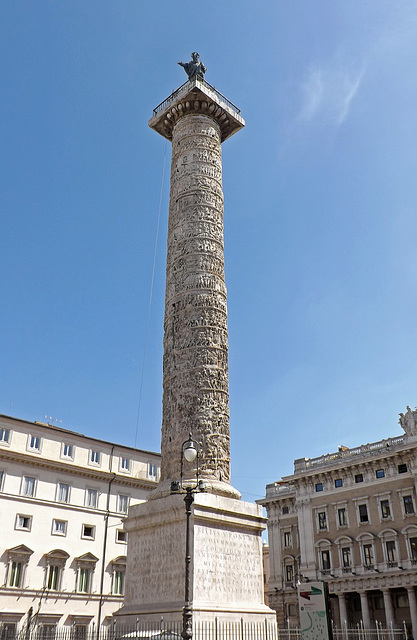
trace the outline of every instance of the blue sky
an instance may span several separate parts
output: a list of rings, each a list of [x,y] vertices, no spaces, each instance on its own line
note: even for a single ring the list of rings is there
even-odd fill
[[[43,422],[45,414],[62,427],[130,445],[152,450],[159,449],[162,387],[162,334],[170,146],[146,125],[154,107],[187,79],[177,60],[189,60],[191,51],[198,50],[208,69],[206,79],[241,108],[247,127],[223,145],[225,208],[226,274],[229,297],[230,376],[233,483],[248,501],[263,496],[266,483],[292,472],[293,461],[401,433],[397,413],[417,404],[417,297],[415,249],[417,233],[417,39],[417,4],[407,0],[314,0],[171,2],[146,3],[142,0],[3,0],[0,5],[0,40],[2,87],[0,106],[1,298],[0,413]],[[161,208],[151,309],[149,303],[161,193]]]

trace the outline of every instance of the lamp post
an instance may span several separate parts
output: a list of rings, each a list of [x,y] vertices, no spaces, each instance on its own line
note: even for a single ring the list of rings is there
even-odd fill
[[[190,567],[191,563],[190,542],[191,518],[191,508],[194,501],[194,492],[205,492],[205,486],[203,481],[199,479],[199,446],[197,442],[193,440],[191,432],[188,439],[182,444],[181,451],[181,459],[180,482],[174,481],[171,484],[171,493],[181,493],[185,494],[184,500],[186,513],[186,538],[185,561],[185,601],[183,609],[182,622],[182,631],[181,635],[184,640],[191,640],[193,635],[192,622],[192,611],[190,593]],[[197,461],[195,483],[184,486],[183,481],[183,473],[184,461],[190,463]]]

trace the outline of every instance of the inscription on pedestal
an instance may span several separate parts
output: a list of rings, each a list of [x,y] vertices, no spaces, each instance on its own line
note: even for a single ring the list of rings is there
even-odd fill
[[[194,598],[205,601],[220,602],[226,599],[230,602],[244,602],[261,601],[263,596],[263,588],[260,564],[259,536],[238,531],[223,530],[218,528],[200,526],[196,526],[194,532],[195,555],[194,582]]]
[[[160,525],[147,531],[141,531],[139,535],[135,533],[129,534],[129,549],[126,585],[126,602],[133,601],[144,603],[154,603],[181,600],[184,596],[184,543],[185,522],[170,524],[169,528]]]

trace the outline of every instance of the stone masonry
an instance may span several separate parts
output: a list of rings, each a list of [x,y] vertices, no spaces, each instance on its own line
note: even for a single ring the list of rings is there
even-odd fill
[[[183,99],[176,97],[175,104],[168,105],[163,115],[156,114],[149,124],[172,141],[171,181],[168,232],[164,332],[162,451],[161,487],[155,498],[179,475],[178,454],[190,431],[200,445],[200,477],[208,483],[209,491],[221,495],[240,497],[238,492],[230,486],[230,458],[228,368],[227,297],[224,273],[223,201],[221,143],[231,132],[233,119],[226,106],[204,94],[210,91],[205,82],[194,81],[186,83],[186,94]],[[195,477],[195,468],[187,468],[185,477]],[[239,117],[234,112],[234,121]],[[240,126],[244,124],[240,117]]]

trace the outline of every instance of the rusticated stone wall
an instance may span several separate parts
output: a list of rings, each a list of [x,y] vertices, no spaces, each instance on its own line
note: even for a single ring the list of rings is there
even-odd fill
[[[220,485],[230,483],[227,304],[227,294],[224,275],[223,195],[222,184],[221,133],[219,125],[213,118],[197,111],[180,117],[173,128],[172,143],[171,182],[168,235],[164,334],[162,452],[161,481],[179,478],[179,452],[190,431],[201,446],[200,463],[200,477],[214,480],[212,491],[222,493]],[[195,475],[195,470],[184,467],[185,477]]]

